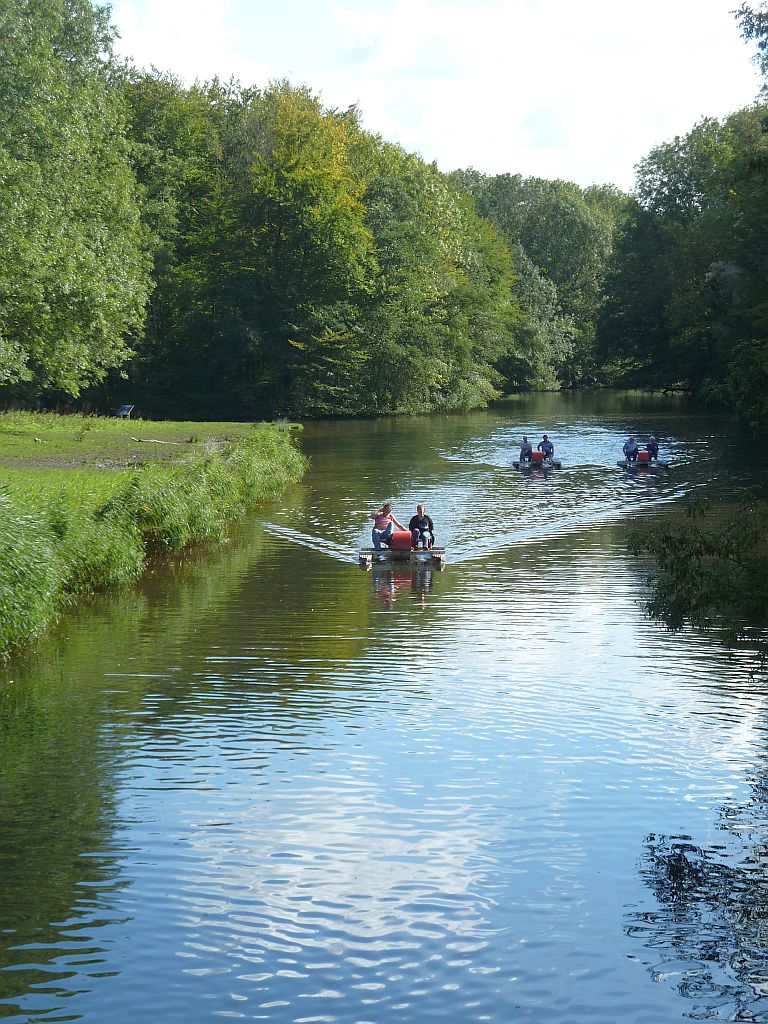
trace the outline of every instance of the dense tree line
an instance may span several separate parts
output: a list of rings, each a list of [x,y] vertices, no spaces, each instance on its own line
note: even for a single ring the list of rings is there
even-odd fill
[[[641,163],[631,198],[613,188],[465,170],[449,174],[362,129],[357,110],[327,110],[311,92],[279,81],[261,90],[218,81],[187,87],[167,74],[143,73],[115,63],[108,15],[88,0],[6,0],[0,17],[0,397],[52,402],[62,395],[85,396],[105,406],[129,398],[154,415],[245,418],[285,415],[363,415],[472,407],[508,390],[613,383],[690,387],[733,403],[757,428],[768,429],[767,299],[768,107],[760,102],[721,121],[705,119],[686,136],[659,146]],[[744,37],[754,41],[765,69],[768,14],[763,4],[737,12]]]
[[[263,91],[218,83],[186,91],[170,77],[133,76],[128,88],[133,134],[142,160],[136,171],[150,211],[155,249],[155,288],[149,306],[146,342],[135,365],[135,382],[153,402],[173,413],[185,407],[205,416],[226,407],[230,415],[369,413],[457,408],[485,403],[502,380],[494,365],[517,346],[512,260],[497,231],[479,218],[471,201],[432,166],[361,130],[356,111],[327,111],[310,92],[280,82]]]
[[[606,380],[661,386],[679,385],[732,404],[759,431],[768,431],[768,203],[768,103],[759,102],[722,120],[705,118],[686,135],[657,147],[639,165],[631,206],[618,235],[605,287],[607,296],[600,313],[596,357],[605,368]],[[744,36],[759,41],[758,60],[768,74],[765,45],[768,38],[768,4],[755,9],[743,6],[738,13]]]
[[[596,186],[585,190],[570,182],[529,178],[508,174],[487,177],[472,169],[451,175],[473,196],[479,212],[499,227],[515,259],[518,276],[516,290],[526,322],[524,326],[530,339],[528,363],[513,358],[508,361],[510,383],[521,388],[531,383],[545,387],[571,386],[596,382],[599,372],[593,357],[597,317],[603,301],[603,283],[616,229],[623,218],[627,197],[611,186]]]
[[[0,77],[0,244],[7,257],[0,270],[0,378],[5,396],[84,395],[109,404],[127,396],[158,415],[229,416],[364,414],[472,407],[514,387],[554,387],[579,380],[574,354],[587,363],[609,230],[576,185],[515,180],[529,212],[519,224],[503,217],[505,182],[466,173],[451,176],[361,128],[356,110],[326,110],[312,92],[281,82],[260,90],[217,81],[188,88],[170,76],[116,66],[106,14],[87,0],[11,0],[3,11]]]

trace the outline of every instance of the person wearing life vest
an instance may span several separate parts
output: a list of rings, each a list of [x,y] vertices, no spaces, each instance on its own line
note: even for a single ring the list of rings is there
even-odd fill
[[[658,460],[659,449],[659,445],[655,437],[651,436],[646,446],[646,450],[649,454],[649,458],[652,460]]]
[[[634,436],[630,436],[623,446],[623,452],[628,463],[629,462],[633,462],[637,460],[638,452],[638,446]]]
[[[530,462],[532,458],[532,454],[533,450],[531,442],[528,440],[527,436],[524,436],[520,445],[520,461]]]
[[[431,548],[434,544],[434,525],[431,517],[426,514],[424,505],[420,503],[417,507],[416,514],[409,520],[409,530],[411,531],[412,543],[412,547],[417,550],[420,546],[425,549]]]
[[[542,452],[543,456],[548,459],[551,459],[554,453],[554,445],[548,438],[548,434],[543,434],[542,441],[537,444],[537,449]]]
[[[395,526],[401,531],[405,529],[396,519],[393,512],[391,503],[387,502],[379,509],[375,512],[370,514],[370,518],[374,520],[374,525],[372,529],[372,542],[375,549],[380,550],[384,544],[388,546],[390,540]]]

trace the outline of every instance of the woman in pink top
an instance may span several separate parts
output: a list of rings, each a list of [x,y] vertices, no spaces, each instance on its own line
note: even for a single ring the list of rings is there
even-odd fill
[[[393,513],[391,503],[386,502],[379,510],[371,514],[370,518],[374,520],[374,525],[372,529],[372,540],[374,548],[378,550],[382,548],[382,543],[388,545],[393,532],[394,526],[396,526],[401,530],[405,529],[397,520]]]

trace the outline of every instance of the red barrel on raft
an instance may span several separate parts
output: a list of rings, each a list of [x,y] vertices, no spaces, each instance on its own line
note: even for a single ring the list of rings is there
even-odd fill
[[[394,551],[410,551],[412,544],[412,537],[410,531],[393,531],[389,544],[390,549]]]

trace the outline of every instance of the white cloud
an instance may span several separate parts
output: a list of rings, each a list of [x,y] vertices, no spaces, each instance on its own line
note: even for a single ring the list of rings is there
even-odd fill
[[[626,188],[631,184],[632,166],[655,144],[689,129],[703,114],[722,115],[751,101],[760,84],[726,3],[651,0],[638,20],[637,7],[604,0],[584,0],[580,3],[491,2],[465,7],[422,1],[391,7],[386,17],[370,15],[365,19],[338,12],[339,23],[375,49],[359,66],[360,102],[368,124],[448,168],[470,164],[492,172],[508,170],[551,177],[570,177],[582,182],[614,180]],[[433,51],[447,42],[461,57],[462,77],[419,81],[407,70],[423,56],[431,64]],[[525,129],[532,111],[548,112],[562,137],[558,146]],[[392,95],[418,106],[422,117],[400,126],[392,116]],[[382,104],[382,83],[386,74],[386,102]]]
[[[318,91],[329,105],[343,107],[358,102],[366,127],[448,169],[472,165],[491,174],[506,171],[576,180],[581,184],[612,181],[629,189],[634,165],[655,145],[688,131],[701,116],[722,116],[751,102],[761,83],[731,12],[734,0],[646,0],[644,7],[615,0],[409,0],[358,0],[353,5],[304,0],[287,0],[283,7],[237,0],[215,7],[197,0],[146,0],[142,18],[137,15],[139,0],[123,0],[115,9],[115,19],[124,38],[122,52],[133,52],[139,61],[171,69],[186,79],[233,75],[248,83],[265,84],[269,78],[287,76]]]
[[[229,0],[221,0],[215,5],[206,0],[149,0],[141,6],[134,0],[122,0],[113,6],[112,19],[120,36],[117,47],[120,54],[131,59],[140,67],[148,68],[153,66],[163,71],[171,71],[189,84],[198,79],[202,81],[218,76],[226,80],[233,76],[247,83],[265,83],[274,73],[267,62],[249,59],[243,52],[243,41],[238,32],[236,14]]]

